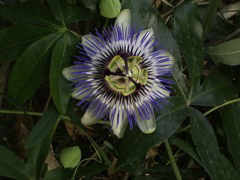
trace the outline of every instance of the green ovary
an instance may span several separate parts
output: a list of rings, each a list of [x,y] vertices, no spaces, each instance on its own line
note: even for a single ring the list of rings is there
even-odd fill
[[[131,94],[135,91],[137,87],[135,86],[139,85],[143,85],[147,84],[148,76],[148,70],[145,68],[142,69],[139,64],[142,62],[142,58],[138,56],[131,56],[126,59],[125,63],[124,60],[121,56],[117,55],[111,60],[107,68],[111,71],[110,75],[106,75],[105,78],[111,88],[116,91],[123,94],[125,96],[127,96]]]

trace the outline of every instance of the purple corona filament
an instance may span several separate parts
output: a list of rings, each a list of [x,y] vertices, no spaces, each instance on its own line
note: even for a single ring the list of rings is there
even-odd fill
[[[118,26],[112,26],[109,30],[104,29],[103,33],[99,33],[96,29],[97,38],[93,36],[85,41],[88,47],[80,43],[77,47],[81,50],[78,52],[82,55],[76,57],[77,61],[74,63],[79,65],[75,67],[75,70],[74,74],[77,74],[80,79],[85,79],[75,83],[76,88],[78,88],[80,94],[83,93],[90,92],[87,96],[80,101],[78,105],[83,104],[86,100],[91,102],[89,106],[90,110],[92,111],[94,116],[96,116],[100,119],[109,114],[112,105],[120,104],[120,106],[124,108],[120,110],[115,108],[114,111],[120,111],[117,113],[125,114],[121,110],[127,113],[123,116],[128,116],[128,120],[131,128],[136,122],[136,116],[135,111],[137,110],[140,116],[141,120],[146,120],[153,113],[151,109],[152,105],[156,109],[164,102],[165,96],[162,90],[170,92],[169,88],[172,81],[166,78],[171,70],[170,58],[164,50],[151,51],[156,42],[149,44],[154,38],[147,33],[142,37],[139,36],[139,32],[135,33],[132,29],[124,29]],[[148,81],[146,85],[144,85],[138,90],[128,96],[124,96],[120,93],[116,92],[110,88],[104,77],[104,72],[113,57],[120,54],[120,52],[125,52],[132,56],[140,56],[143,60],[140,66],[148,69]],[[114,114],[109,117],[112,122]],[[138,108],[136,109],[132,108],[133,104]],[[100,35],[104,34],[104,37]],[[141,42],[137,44],[136,42]],[[80,56],[84,55],[84,57]]]

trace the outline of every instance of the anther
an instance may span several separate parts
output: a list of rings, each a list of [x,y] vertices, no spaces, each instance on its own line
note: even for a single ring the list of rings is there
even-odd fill
[[[129,80],[135,85],[136,89],[137,90],[141,90],[139,89],[143,86],[141,84],[136,82],[132,77],[129,77]]]

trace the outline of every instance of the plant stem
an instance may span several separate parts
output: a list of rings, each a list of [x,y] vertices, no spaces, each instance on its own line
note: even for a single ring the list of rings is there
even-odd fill
[[[11,114],[26,115],[41,116],[43,116],[44,113],[40,112],[38,112],[24,111],[26,112],[22,111],[8,110],[0,110],[0,114]],[[68,116],[64,116],[60,115],[59,118],[69,121],[70,121],[70,118]]]
[[[209,110],[204,113],[203,115],[206,116],[212,112],[222,107],[230,104],[235,103],[240,101],[240,98],[236,98],[236,99],[231,100],[224,103]],[[192,127],[190,126],[192,125],[190,125],[186,126],[186,127],[181,129],[176,132],[177,133],[179,133],[184,131]]]
[[[182,180],[181,176],[176,163],[174,157],[169,143],[168,140],[165,140],[164,143],[165,146],[170,160],[171,164],[173,168],[173,170],[175,174],[177,180]]]
[[[9,110],[0,110],[0,114],[12,114],[27,115],[42,116],[43,114],[44,113],[38,112],[25,112],[21,111]]]
[[[73,31],[68,29],[69,32],[71,33],[80,40],[81,38],[81,36],[77,33]]]
[[[240,98],[236,98],[238,99],[234,99],[226,102],[221,105],[215,107],[204,113],[204,117],[205,116],[218,109],[222,107],[236,102],[240,101]]]

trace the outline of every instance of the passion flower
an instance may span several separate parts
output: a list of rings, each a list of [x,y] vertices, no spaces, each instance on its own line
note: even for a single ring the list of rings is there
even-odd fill
[[[74,89],[72,93],[72,97],[80,100],[78,105],[86,104],[88,107],[81,121],[84,125],[90,125],[94,124],[101,119],[109,119],[111,123],[112,129],[115,135],[122,137],[128,123],[131,129],[136,123],[143,133],[152,133],[156,128],[156,123],[154,113],[154,109],[162,108],[162,103],[166,102],[166,98],[170,95],[170,88],[171,80],[167,77],[171,75],[171,69],[173,62],[173,57],[167,52],[163,50],[155,50],[156,41],[154,39],[154,33],[152,28],[141,31],[137,31],[130,24],[131,19],[130,10],[124,9],[117,18],[115,24],[108,29],[103,29],[103,32],[96,31],[96,35],[89,34],[82,37],[82,41],[78,46],[80,54],[76,58],[75,65],[68,67],[63,70],[64,77],[70,81],[74,82]]]

